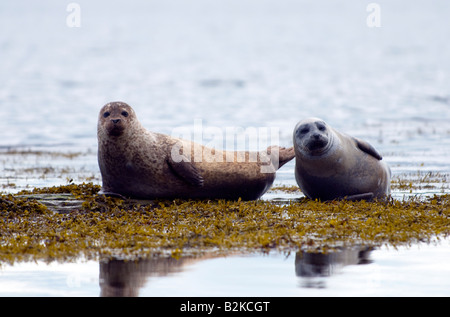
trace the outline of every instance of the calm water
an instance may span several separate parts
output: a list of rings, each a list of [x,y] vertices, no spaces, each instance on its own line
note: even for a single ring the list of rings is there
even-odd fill
[[[199,120],[204,127],[233,128],[237,135],[249,127],[270,127],[278,132],[274,141],[283,146],[291,145],[292,129],[298,121],[307,116],[321,117],[336,128],[369,141],[382,153],[396,176],[430,172],[449,175],[450,135],[450,6],[447,0],[418,1],[379,1],[381,27],[368,27],[366,20],[369,14],[365,1],[229,0],[78,1],[80,9],[80,27],[68,27],[67,2],[54,0],[30,1],[19,0],[0,2],[0,153],[0,191],[14,192],[26,187],[61,185],[71,180],[101,182],[96,160],[96,126],[98,110],[110,100],[123,100],[133,106],[144,126],[153,131],[171,134],[183,127],[191,130]],[[372,263],[367,265],[344,265],[340,273],[311,280],[296,275],[295,256],[252,256],[209,259],[186,264],[162,277],[150,271],[139,289],[139,295],[172,294],[183,282],[201,286],[190,288],[193,295],[202,293],[204,287],[226,283],[223,294],[237,291],[233,280],[223,281],[216,271],[233,270],[239,279],[249,280],[242,294],[257,294],[259,289],[273,289],[287,295],[340,295],[346,286],[345,281],[354,278],[356,284],[371,282],[373,270],[379,275],[367,295],[392,294],[394,289],[409,295],[449,295],[448,281],[438,279],[424,288],[420,279],[414,284],[416,277],[429,272],[447,274],[448,245],[404,251],[376,250],[371,253]],[[27,276],[29,295],[99,295],[99,263],[50,265],[23,264],[0,270],[0,294],[12,295],[24,292],[23,276]],[[276,185],[294,185],[295,181],[292,161],[281,169],[275,181]],[[192,282],[203,277],[208,276],[208,285]],[[77,279],[81,279],[80,287],[66,287]],[[421,264],[422,257],[435,259],[428,264]],[[60,154],[81,153],[72,159]],[[70,272],[80,272],[71,283]],[[48,293],[50,288],[61,289],[61,293]],[[268,193],[264,198],[271,199],[279,194]],[[14,155],[4,153],[12,150],[19,152]],[[412,270],[408,263],[419,263]],[[41,153],[20,154],[29,150]],[[212,142],[205,134],[203,142]]]
[[[23,263],[12,266],[4,266],[0,272],[0,296],[183,296],[250,296],[273,296],[277,297],[310,296],[450,296],[450,241],[444,241],[439,246],[429,245],[415,245],[408,248],[402,247],[396,250],[385,248],[370,250],[352,248],[325,255],[321,254],[298,254],[241,255],[218,257],[167,259],[156,258],[137,262],[112,261],[108,263],[101,263],[90,261],[63,264]]]

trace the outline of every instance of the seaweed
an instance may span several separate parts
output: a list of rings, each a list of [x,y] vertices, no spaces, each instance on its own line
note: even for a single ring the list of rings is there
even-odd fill
[[[450,194],[444,194],[421,198],[413,197],[403,200],[390,199],[385,201],[366,202],[334,201],[325,202],[309,200],[305,198],[288,200],[283,203],[267,200],[246,201],[210,200],[145,200],[123,199],[98,195],[100,187],[91,183],[84,183],[23,191],[17,194],[0,196],[0,262],[13,263],[17,261],[72,261],[80,258],[101,259],[116,257],[127,259],[144,258],[156,253],[169,253],[175,258],[187,253],[201,253],[210,251],[231,252],[235,251],[254,252],[268,252],[272,250],[291,252],[304,251],[325,252],[336,247],[357,245],[374,246],[388,245],[393,246],[408,245],[420,241],[426,242],[448,236],[450,232]]]

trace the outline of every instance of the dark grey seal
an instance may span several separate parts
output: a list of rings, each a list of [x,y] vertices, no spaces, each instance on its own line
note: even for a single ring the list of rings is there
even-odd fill
[[[293,137],[296,161],[295,166],[295,174],[297,183],[304,194],[311,199],[328,200],[341,199],[358,200],[385,199],[390,193],[390,184],[391,174],[390,169],[381,156],[369,143],[336,131],[322,120],[317,118],[309,118],[299,122],[294,129]]]

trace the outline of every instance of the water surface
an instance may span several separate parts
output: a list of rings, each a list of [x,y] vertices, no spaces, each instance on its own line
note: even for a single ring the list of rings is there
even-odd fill
[[[202,258],[156,258],[138,261],[129,261],[113,260],[108,262],[82,261],[75,263],[22,263],[11,266],[4,266],[0,272],[0,296],[138,296],[217,297],[231,296],[260,297],[328,296],[450,296],[450,249],[449,240],[437,245],[422,244],[409,247],[368,249],[354,247],[325,254],[304,253],[282,254],[278,253],[219,256],[206,256]]]

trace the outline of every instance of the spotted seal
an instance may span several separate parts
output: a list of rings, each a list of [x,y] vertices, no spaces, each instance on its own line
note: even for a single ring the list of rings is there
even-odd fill
[[[294,158],[294,149],[272,146],[263,152],[242,152],[219,151],[197,143],[163,134],[149,131],[142,126],[131,106],[123,102],[110,102],[100,109],[98,121],[98,161],[102,178],[102,189],[100,193],[120,195],[126,197],[149,199],[161,198],[166,199],[176,198],[191,199],[233,199],[254,200],[262,196],[272,185],[277,169]],[[200,152],[200,159],[194,160],[197,156]]]

